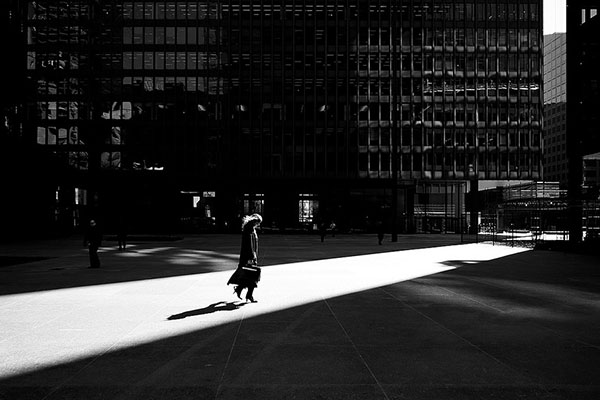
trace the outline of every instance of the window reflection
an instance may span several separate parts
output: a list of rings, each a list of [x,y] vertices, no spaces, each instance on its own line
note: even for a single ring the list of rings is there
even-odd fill
[[[389,147],[397,140],[410,152],[422,150],[419,146],[467,146],[467,129],[483,129],[493,138],[502,137],[499,130],[510,127],[531,136],[527,146],[535,145],[540,119],[540,30],[538,2],[448,2],[408,5],[370,4],[331,1],[296,4],[285,2],[129,2],[100,6],[118,16],[119,24],[100,23],[97,52],[79,52],[73,49],[86,47],[91,33],[85,23],[88,5],[66,10],[67,5],[46,8],[43,2],[33,3],[29,9],[27,63],[37,91],[30,107],[35,117],[37,143],[46,145],[73,144],[88,146],[94,135],[103,137],[97,143],[108,146],[100,161],[107,169],[160,164],[169,158],[176,166],[210,173],[234,159],[244,173],[298,176],[340,171],[378,177],[390,172]],[[452,152],[442,152],[427,157],[410,156],[400,163],[404,179],[445,164],[454,175],[462,172],[462,164],[443,157]],[[84,127],[93,107],[85,101],[95,90],[106,103],[101,108],[106,123],[96,133]],[[211,154],[242,137],[240,149],[250,149],[256,158],[240,151],[221,160]],[[92,80],[74,73],[67,79],[53,77],[52,73],[92,68],[99,73]],[[183,156],[189,145],[201,156],[194,160]],[[131,118],[116,118],[113,114],[123,115],[124,104],[130,104]],[[173,143],[174,154],[167,155],[167,143]],[[48,47],[48,42],[70,45]],[[120,104],[121,110],[112,109],[114,103]],[[333,132],[326,141],[324,132]]]

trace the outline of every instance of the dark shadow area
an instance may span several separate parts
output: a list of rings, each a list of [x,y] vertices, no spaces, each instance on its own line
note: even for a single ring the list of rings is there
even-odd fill
[[[584,254],[576,254],[542,250],[525,252],[484,262],[465,260],[449,260],[442,264],[458,268],[446,274],[452,276],[505,280],[513,282],[525,282],[536,284],[552,285],[557,288],[570,288],[600,294],[600,270],[598,257]]]
[[[127,234],[127,240],[129,243],[138,242],[161,242],[178,241],[183,240],[183,236],[159,235],[149,235]],[[118,240],[117,235],[105,235],[103,240],[110,242],[117,242]]]
[[[37,257],[15,256],[0,256],[0,267],[10,266],[19,264],[23,264],[38,261],[49,259],[51,257]]]
[[[183,319],[188,317],[197,316],[214,313],[214,312],[229,311],[237,310],[247,304],[243,302],[232,302],[220,301],[203,308],[192,310],[169,316],[166,320],[176,320]]]
[[[373,375],[392,399],[395,393],[414,393],[408,398],[477,398],[568,399],[589,400],[599,398],[600,388],[595,382],[600,372],[598,309],[598,270],[586,256],[566,257],[562,260],[543,252],[529,251],[486,262],[451,260],[444,263],[459,269],[351,294],[304,305],[184,334],[36,371],[0,381],[0,399],[155,399],[208,398],[215,399],[350,398],[339,390],[365,390],[360,399],[381,399],[381,390],[372,383]],[[220,302],[171,316],[170,321],[195,316],[200,323],[202,315],[239,308],[235,303]],[[366,373],[363,363],[368,364],[371,375]]]
[[[240,235],[217,234],[192,236],[175,242],[130,242],[126,251],[118,251],[113,243],[105,242],[99,254],[102,268],[92,270],[85,268],[89,265],[87,251],[82,247],[80,238],[64,242],[54,241],[33,243],[11,248],[11,252],[16,257],[30,253],[45,259],[52,258],[49,262],[23,265],[23,269],[16,266],[0,270],[0,295],[21,293],[170,277],[233,270],[237,267],[240,242]],[[260,235],[260,250],[259,261],[262,267],[308,261],[446,246],[460,244],[460,235],[400,235],[397,242],[390,242],[388,237],[383,245],[378,245],[377,235],[337,235],[333,238],[329,236],[322,244],[318,235]]]
[[[536,243],[534,248],[540,250],[549,250],[558,251],[581,254],[585,254],[598,257],[600,262],[600,239],[594,239],[576,243],[572,243],[568,241],[549,241],[538,243]]]

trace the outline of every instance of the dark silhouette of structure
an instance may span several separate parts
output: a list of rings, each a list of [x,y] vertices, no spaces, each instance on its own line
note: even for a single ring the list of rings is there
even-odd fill
[[[511,1],[372,2],[368,0],[296,2],[281,1],[168,2],[85,1],[71,2],[39,1],[19,4],[20,65],[26,65],[18,128],[30,150],[42,153],[50,175],[40,197],[53,212],[48,224],[73,228],[88,215],[113,215],[126,198],[132,230],[225,230],[239,215],[260,212],[268,226],[299,230],[313,225],[319,211],[340,222],[339,229],[376,229],[364,221],[391,220],[391,233],[422,231],[424,220],[436,222],[445,231],[460,231],[464,224],[465,182],[474,179],[541,179],[541,0]]]
[[[600,79],[600,18],[597,13],[600,8],[600,2],[596,0],[567,0],[567,96],[569,100],[567,104],[567,144],[568,164],[569,236],[571,242],[580,242],[583,238],[582,222],[584,203],[584,196],[582,190],[584,156],[600,151],[600,136],[597,131],[600,123],[600,87],[598,83]]]

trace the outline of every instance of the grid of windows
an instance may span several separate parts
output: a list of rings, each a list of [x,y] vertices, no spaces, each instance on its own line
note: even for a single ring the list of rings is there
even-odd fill
[[[568,170],[566,124],[567,107],[566,102],[566,33],[555,33],[544,37],[544,139],[544,179],[548,181],[555,181],[566,184],[568,176]]]
[[[464,179],[473,171],[480,179],[539,178],[541,161],[541,15],[540,0],[487,2],[414,0],[406,3],[387,0],[314,1],[310,2],[230,0],[226,1],[178,2],[172,1],[30,2],[28,22],[28,67],[37,92],[30,94],[28,127],[40,143],[63,155],[72,168],[86,169],[91,161],[103,168],[165,170],[211,177],[233,171],[237,176],[391,178],[396,165],[400,179]]]

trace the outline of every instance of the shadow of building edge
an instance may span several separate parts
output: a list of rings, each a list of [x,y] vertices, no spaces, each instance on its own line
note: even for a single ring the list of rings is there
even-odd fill
[[[108,250],[106,245],[100,255],[102,267],[94,272],[99,273],[91,275],[87,268],[87,254],[81,253],[82,260],[81,275],[63,275],[55,280],[45,279],[36,279],[28,285],[26,280],[20,280],[18,272],[11,271],[9,278],[17,281],[6,280],[0,287],[0,296],[43,291],[127,282],[227,271],[233,272],[237,266],[238,255],[230,252],[221,252],[213,247],[209,248],[193,247],[184,242],[178,248],[170,244],[171,249],[147,255],[156,259],[164,258],[163,264],[170,268],[121,268],[117,271],[112,271],[110,262],[113,257],[136,253],[133,249],[124,253]],[[366,248],[352,245],[352,240],[345,242],[340,238],[324,243],[324,247],[315,251],[314,246],[309,253],[304,246],[308,245],[312,246],[321,245],[317,236],[312,237],[301,235],[304,240],[297,242],[293,240],[281,242],[278,248],[270,248],[273,244],[261,239],[261,248],[267,248],[260,260],[261,267],[310,261],[392,252],[449,246],[462,244],[459,235],[435,235],[434,240],[426,241],[412,235],[406,236],[406,240],[401,240],[388,246],[377,246],[377,235],[361,235],[347,236],[351,238],[372,238],[372,247]],[[199,251],[210,251],[212,259],[230,263],[224,268],[220,262],[209,261],[205,258],[198,258],[198,262],[192,266],[175,262],[175,258],[184,254]],[[236,252],[240,237],[236,234],[226,249],[230,250],[233,245]],[[50,273],[63,270],[79,271],[79,268],[57,268],[49,267],[46,271]],[[29,263],[20,265],[26,275]],[[202,243],[198,246],[210,247],[211,243]],[[50,257],[48,259],[59,260],[63,257]],[[282,256],[273,256],[277,252],[281,252]],[[119,264],[127,261],[119,260]],[[0,270],[0,274],[7,271]]]

